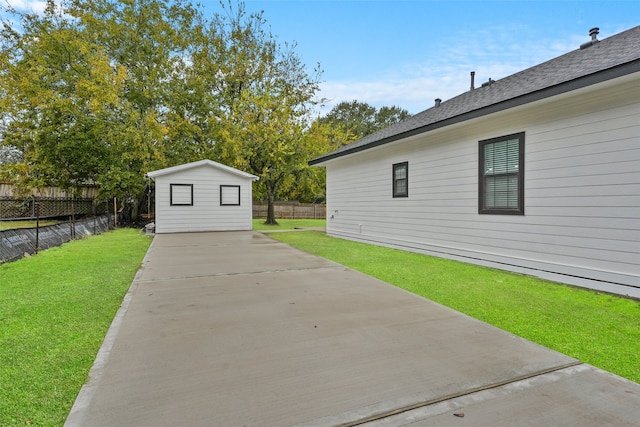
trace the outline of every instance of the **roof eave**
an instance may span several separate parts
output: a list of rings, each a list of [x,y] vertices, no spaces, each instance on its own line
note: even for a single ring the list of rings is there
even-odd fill
[[[413,136],[498,112],[582,88],[640,71],[640,58],[636,60],[606,69],[581,77],[512,98],[454,116],[420,127],[375,141],[365,145],[358,146],[335,153],[330,153],[307,162],[311,166],[320,165],[328,161],[341,157],[363,151]]]

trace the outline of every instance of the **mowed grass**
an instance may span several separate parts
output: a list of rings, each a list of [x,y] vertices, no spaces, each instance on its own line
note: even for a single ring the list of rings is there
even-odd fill
[[[278,225],[269,225],[265,224],[265,219],[253,219],[253,229],[257,231],[291,230],[298,228],[325,227],[326,225],[326,220],[322,219],[318,220],[308,219],[277,219]]]
[[[81,387],[84,383],[108,328],[128,289],[152,239],[133,229],[122,229],[101,235],[70,242],[60,247],[50,249],[30,258],[0,265],[0,426],[62,426]]]
[[[444,305],[532,341],[636,382],[640,382],[640,301],[623,298],[554,283],[531,277],[464,263],[330,237],[321,232],[307,231],[299,232],[273,233],[272,237],[298,248],[334,261]]]

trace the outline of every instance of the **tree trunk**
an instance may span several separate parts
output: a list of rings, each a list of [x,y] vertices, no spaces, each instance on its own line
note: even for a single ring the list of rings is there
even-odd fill
[[[274,205],[275,191],[271,186],[267,185],[267,201],[268,205],[267,212],[267,218],[264,224],[271,225],[278,225],[275,216]]]

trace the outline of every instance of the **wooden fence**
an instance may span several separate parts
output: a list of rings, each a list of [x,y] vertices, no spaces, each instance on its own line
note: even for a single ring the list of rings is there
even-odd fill
[[[73,195],[71,190],[66,190],[56,187],[43,187],[41,188],[32,190],[29,195],[45,198],[71,198]],[[98,187],[94,186],[82,186],[78,189],[81,194],[76,194],[76,197],[82,199],[91,199],[97,197]],[[18,197],[22,198],[25,196],[16,194],[15,188],[12,184],[0,182],[0,197],[7,197],[5,198]]]
[[[274,202],[274,211],[276,219],[326,219],[326,205],[322,204],[308,204],[293,202]],[[267,218],[268,203],[257,202],[253,202],[253,219]]]

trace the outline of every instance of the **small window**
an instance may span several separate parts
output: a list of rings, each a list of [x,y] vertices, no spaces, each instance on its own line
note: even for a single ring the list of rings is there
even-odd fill
[[[220,185],[220,204],[223,206],[240,206],[240,186],[232,185]]]
[[[408,162],[401,163],[393,164],[393,197],[408,197]]]
[[[193,206],[193,184],[170,184],[170,206]]]
[[[505,214],[524,215],[524,132],[479,142],[479,214]]]

